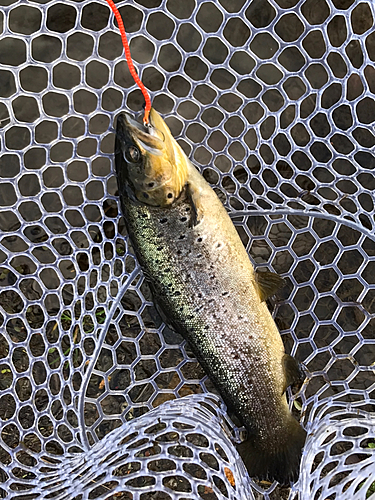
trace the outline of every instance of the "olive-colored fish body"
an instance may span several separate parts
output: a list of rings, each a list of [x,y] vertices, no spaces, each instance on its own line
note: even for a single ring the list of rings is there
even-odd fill
[[[141,203],[132,193],[132,182],[128,175],[128,163],[123,154],[117,154],[116,164],[121,202],[129,234],[139,261],[144,271],[164,320],[187,339],[195,355],[219,391],[229,408],[240,418],[247,429],[250,438],[238,448],[251,475],[286,482],[296,478],[305,433],[288,409],[285,390],[292,380],[288,373],[293,372],[293,361],[286,356],[280,335],[265,303],[261,298],[259,281],[237,232],[220,200],[191,163],[187,162],[187,174],[185,186],[172,205],[159,207]],[[118,122],[118,142],[123,141],[122,150],[139,144],[131,134],[135,132],[126,116]]]

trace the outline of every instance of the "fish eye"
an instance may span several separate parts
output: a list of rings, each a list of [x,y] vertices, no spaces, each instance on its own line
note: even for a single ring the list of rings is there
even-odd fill
[[[134,146],[131,146],[126,150],[125,155],[126,159],[130,162],[134,163],[138,162],[141,156],[140,152],[138,148]]]
[[[173,194],[172,193],[168,193],[167,198],[171,199],[172,197],[173,199]]]

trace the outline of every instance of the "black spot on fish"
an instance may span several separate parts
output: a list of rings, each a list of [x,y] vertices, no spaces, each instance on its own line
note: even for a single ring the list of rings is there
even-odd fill
[[[228,291],[224,291],[223,293],[222,291],[222,296],[226,296],[230,294],[229,293]]]
[[[218,244],[217,242],[216,248],[220,248],[224,245],[220,242]]]
[[[188,212],[190,211],[190,207],[186,207],[185,211]]]
[[[166,223],[168,220],[167,218],[163,218],[158,221],[162,224]]]
[[[176,254],[177,252],[177,255],[181,255],[182,253],[182,251],[181,250],[177,250]]]
[[[145,199],[148,199],[149,197],[148,193],[145,193],[144,191],[143,196]]]
[[[209,328],[209,325],[205,325],[204,328],[206,330],[210,329]]]
[[[181,294],[181,292],[179,291],[175,291],[174,294],[176,296],[180,296]]]
[[[198,254],[197,253],[196,258],[200,258],[203,257],[203,254]]]
[[[198,293],[198,298],[202,298],[202,294],[200,293]]]
[[[187,221],[187,217],[183,216],[185,217],[181,217],[180,221],[182,222],[186,222]]]
[[[179,238],[181,240],[185,238],[185,237],[184,233],[183,235],[180,235]]]
[[[238,320],[242,320],[243,318],[243,316],[239,315],[238,318]]]
[[[162,248],[164,247],[160,246],[158,248],[157,246],[157,251],[160,251],[164,249]]]
[[[203,238],[202,237],[198,237],[197,240],[197,242],[202,242],[203,240]]]

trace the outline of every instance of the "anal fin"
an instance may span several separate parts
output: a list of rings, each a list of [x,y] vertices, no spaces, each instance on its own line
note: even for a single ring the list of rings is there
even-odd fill
[[[259,295],[262,302],[266,300],[277,292],[281,287],[285,285],[285,281],[279,274],[268,271],[256,271],[255,275],[258,286],[259,291]]]

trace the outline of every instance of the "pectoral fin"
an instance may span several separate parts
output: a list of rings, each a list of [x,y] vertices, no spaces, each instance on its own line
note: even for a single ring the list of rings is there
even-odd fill
[[[201,189],[200,187],[189,181],[187,185],[187,192],[191,202],[192,208],[192,214],[190,224],[193,227],[197,225],[202,220],[203,216],[203,211]]]
[[[275,273],[268,271],[264,271],[262,272],[256,271],[255,275],[258,286],[259,291],[259,295],[262,302],[266,300],[277,292],[281,287],[285,285],[284,279],[279,275]]]
[[[301,382],[303,379],[303,374],[296,359],[288,354],[284,354],[282,361],[284,368],[285,380],[285,384],[283,392],[285,392],[287,388],[291,385]]]

